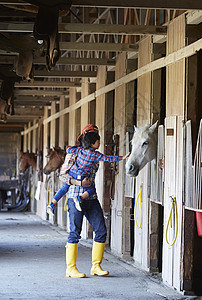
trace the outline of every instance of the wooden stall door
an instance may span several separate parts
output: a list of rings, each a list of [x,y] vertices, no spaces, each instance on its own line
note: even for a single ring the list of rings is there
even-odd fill
[[[164,281],[173,286],[179,290],[181,285],[182,251],[182,228],[183,214],[182,197],[183,175],[183,126],[182,117],[172,116],[165,119],[165,178],[164,201],[164,229],[163,252],[163,265],[162,276]],[[167,228],[171,211],[172,199],[171,197],[175,197],[177,204],[177,215],[173,207],[172,214],[172,229],[169,225]],[[175,239],[176,233],[177,235],[176,242],[172,245]]]

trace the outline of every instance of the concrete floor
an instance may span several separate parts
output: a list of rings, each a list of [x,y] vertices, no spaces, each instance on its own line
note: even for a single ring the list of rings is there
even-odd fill
[[[0,212],[0,300],[13,299],[70,299],[117,299],[156,299],[193,299],[193,297],[184,296],[170,288],[164,285],[160,279],[155,278],[150,274],[136,268],[124,262],[109,253],[105,253],[102,268],[110,271],[110,275],[106,277],[90,276],[91,260],[91,245],[84,241],[79,244],[77,266],[80,271],[86,273],[87,278],[78,279],[65,277],[65,247],[67,236],[66,232],[56,226],[50,225],[47,221],[43,221],[38,217],[29,213],[16,213]]]

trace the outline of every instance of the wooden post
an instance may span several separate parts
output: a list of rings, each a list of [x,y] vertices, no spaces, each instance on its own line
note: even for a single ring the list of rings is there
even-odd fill
[[[48,152],[48,125],[49,125],[47,122],[45,125],[44,123],[44,127],[43,130],[44,128],[43,141],[43,168],[44,168],[47,162],[47,157],[46,159]],[[45,120],[48,116],[48,109],[47,105],[44,109],[44,118]],[[43,176],[43,181],[45,182],[46,175],[44,173]]]
[[[134,258],[137,263],[141,265],[142,268],[148,270],[150,266],[150,255],[149,242],[150,238],[149,225],[149,215],[150,203],[148,198],[149,192],[149,185],[150,166],[148,163],[140,172],[136,179],[135,199],[139,193],[142,186],[142,217],[144,221],[140,229],[135,226],[135,235]],[[151,122],[151,92],[152,88],[151,83],[152,74],[150,72],[138,78],[137,87],[137,126],[141,126],[147,124]],[[149,36],[142,39],[139,44],[138,63],[138,68],[140,68],[147,64],[151,63],[152,57],[151,52],[152,38]],[[137,217],[139,221],[140,215],[140,211],[137,211]]]
[[[65,115],[59,117],[59,147],[63,149],[64,149],[65,141]],[[62,111],[65,107],[65,100],[64,96],[62,96],[60,97],[59,110]]]
[[[41,183],[40,194],[40,199],[41,200],[37,201],[37,214],[43,219],[47,219],[46,207],[47,193],[45,185],[46,181],[46,176],[43,172],[43,182]],[[43,168],[44,168],[47,162],[47,158],[46,157],[48,153],[48,123],[45,123],[43,127]],[[48,116],[48,106],[44,107],[44,118],[45,120]]]
[[[81,106],[81,129],[89,123],[89,103],[86,103]],[[90,87],[89,83],[88,78],[84,78],[82,83],[81,92],[81,98],[83,98],[89,95],[90,93]]]
[[[80,130],[89,123],[89,109],[90,103],[86,103],[81,106],[81,111]],[[82,230],[81,234],[82,238],[86,239],[90,237],[92,238],[92,230],[86,218],[84,216]],[[81,98],[83,98],[89,95],[90,93],[90,86],[88,78],[83,78],[81,89]]]
[[[180,290],[183,282],[182,273],[183,268],[182,259],[182,233],[184,229],[184,217],[182,201],[183,177],[183,170],[184,166],[183,157],[183,125],[185,101],[185,58],[165,68],[166,70],[166,99],[165,144],[165,178],[164,201],[164,230],[163,253],[163,263],[162,276],[164,281],[178,290]],[[173,20],[168,26],[167,43],[167,55],[175,51],[185,47],[185,30],[186,26],[185,21],[185,14]],[[167,245],[165,237],[166,232],[165,231],[170,212],[171,203],[170,196],[176,197],[178,214],[178,235],[175,244],[171,247]],[[168,237],[172,243],[173,237],[173,231],[170,231]]]
[[[104,154],[105,129],[105,108],[106,102],[105,104],[106,98],[106,94],[102,95],[97,97],[96,100],[96,125],[97,125],[99,129],[99,133],[101,140],[99,151]],[[96,176],[96,189],[98,196],[99,202],[100,200],[101,205],[103,205],[103,188],[104,168],[104,163],[100,161],[99,169]],[[98,89],[105,86],[106,84],[106,66],[102,66],[98,68],[97,81],[96,89]]]
[[[31,146],[32,142],[31,138],[32,134],[31,130],[28,134],[28,151],[31,152],[32,152],[32,147]],[[31,122],[28,123],[28,128],[32,127],[31,126]]]
[[[56,146],[56,119],[55,119],[51,121],[50,124],[50,148],[52,148]],[[54,101],[51,104],[51,115],[55,114],[56,112],[56,105]]]
[[[123,253],[123,233],[124,211],[124,189],[125,191],[124,178],[125,170],[123,161],[118,162],[118,173],[115,178],[115,191],[114,200],[112,200],[111,207],[112,208],[111,213],[111,248],[113,252],[119,253],[119,255]],[[126,83],[115,89],[114,119],[114,134],[117,134],[119,137],[119,151],[118,155],[122,155],[125,154],[125,132],[126,116],[125,118],[126,110]],[[115,74],[115,80],[116,80],[126,75],[126,53],[121,53],[117,58]]]
[[[36,153],[37,147],[37,129],[35,129],[33,130],[32,141],[32,150],[30,150],[34,153]],[[37,125],[35,124],[37,123],[35,119],[33,122],[33,125]]]
[[[56,119],[55,119],[50,122],[50,147],[51,149],[55,147],[56,145]],[[55,179],[54,172],[51,173],[52,181],[52,195],[56,194],[55,193]],[[51,223],[56,224],[57,224],[57,214],[53,215],[55,216],[49,215],[49,219]],[[56,112],[56,104],[57,103],[53,102],[51,104],[51,115],[55,114]],[[50,200],[51,202],[51,199]]]
[[[28,149],[27,144],[27,134],[24,134],[23,137],[24,137],[23,140],[23,152],[27,152]],[[27,128],[27,125],[24,126],[24,132]]]
[[[66,216],[67,214],[64,210],[64,206],[66,194],[57,204],[57,224],[62,227],[64,228],[66,226],[67,220]],[[64,149],[65,141],[65,115],[61,115],[63,116],[59,117],[59,147],[62,149]],[[64,109],[65,107],[65,100],[64,96],[61,96],[60,99],[59,107],[60,111]],[[64,183],[60,181],[58,185],[59,187],[60,188],[63,184]]]
[[[76,140],[76,133],[75,116],[75,110],[69,113],[69,145],[74,145]],[[70,106],[76,103],[76,92],[75,88],[70,88],[69,91],[69,104]]]

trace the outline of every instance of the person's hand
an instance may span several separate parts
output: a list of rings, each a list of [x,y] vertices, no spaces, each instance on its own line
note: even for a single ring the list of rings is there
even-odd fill
[[[128,156],[129,158],[130,153],[129,151],[125,156],[122,157],[122,160],[125,160]]]
[[[82,182],[73,178],[70,179],[70,183],[73,185],[84,186],[82,187],[87,187],[91,186],[91,182],[88,177],[87,177],[83,179]]]
[[[82,181],[82,186],[87,187],[91,186],[91,182],[87,176],[86,179],[85,177]]]

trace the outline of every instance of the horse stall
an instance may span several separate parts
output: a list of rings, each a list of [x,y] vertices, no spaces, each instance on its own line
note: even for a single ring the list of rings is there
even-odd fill
[[[184,290],[188,291],[193,289],[191,277],[194,271],[194,266],[188,273],[187,265],[193,264],[188,257],[188,251],[194,251],[192,243],[188,250],[184,241],[186,228],[185,223],[188,214],[184,207],[184,158],[184,120],[187,119],[185,95],[186,84],[185,77],[185,57],[191,57],[195,52],[195,45],[190,44],[191,48],[184,50],[186,46],[185,41],[186,16],[182,15],[170,22],[166,41],[167,49],[158,46],[150,36],[142,38],[139,42],[138,54],[130,54],[122,53],[117,56],[114,70],[109,72],[105,66],[99,66],[96,80],[89,81],[84,79],[79,89],[73,87],[69,88],[69,96],[60,96],[60,103],[52,102],[51,107],[45,107],[43,122],[43,169],[49,160],[48,150],[55,147],[60,147],[64,152],[66,145],[74,145],[81,129],[86,123],[95,123],[100,129],[101,142],[100,151],[110,154],[123,155],[129,150],[133,132],[133,125],[140,127],[146,124],[152,124],[158,120],[158,148],[156,143],[157,158],[143,168],[135,179],[125,175],[125,162],[109,165],[101,163],[96,179],[97,193],[104,211],[108,232],[107,243],[113,253],[121,257],[133,258],[134,264],[148,271],[162,272],[162,277],[165,282],[179,290]],[[46,214],[46,207],[62,183],[58,180],[59,168],[48,175],[44,174],[40,182],[36,183],[38,196],[36,201],[37,205],[37,214],[43,218],[68,230],[68,215],[64,209],[66,196],[57,204],[57,214],[53,217]],[[85,219],[81,238],[92,238],[92,229]],[[170,230],[170,214],[172,217],[173,226]],[[180,32],[181,39],[176,38]],[[188,103],[190,107],[191,99]]]
[[[103,209],[107,230],[107,248],[114,254],[147,271],[158,273],[166,284],[178,290],[187,292],[200,291],[200,284],[202,264],[200,254],[202,250],[201,238],[198,234],[196,218],[202,213],[201,192],[201,113],[202,109],[200,100],[201,94],[200,74],[202,59],[202,42],[198,25],[202,20],[202,15],[200,11],[189,12],[176,10],[156,11],[116,8],[116,13],[108,11],[99,12],[99,18],[95,20],[96,26],[117,17],[115,26],[107,29],[117,32],[110,37],[103,33],[98,38],[98,43],[90,43],[95,38],[92,33],[84,48],[71,57],[67,45],[75,47],[64,34],[67,29],[60,27],[63,36],[62,49],[64,56],[59,59],[58,66],[53,70],[49,60],[47,80],[42,81],[36,80],[17,85],[21,90],[24,86],[26,97],[34,91],[30,101],[34,101],[32,112],[40,110],[40,117],[29,120],[20,134],[13,134],[9,139],[6,133],[0,133],[0,159],[3,163],[7,152],[6,166],[11,167],[0,174],[0,179],[12,181],[12,177],[19,178],[18,162],[21,161],[21,169],[25,158],[27,164],[24,170],[23,193],[30,196],[29,210],[43,219],[68,231],[69,225],[66,201],[67,194],[57,203],[55,216],[47,214],[47,206],[63,183],[59,178],[60,171],[65,158],[66,147],[74,145],[81,130],[87,124],[92,123],[98,126],[101,139],[99,151],[111,155],[124,155],[130,151],[131,155],[127,160],[116,163],[105,163],[101,162],[96,177],[96,187],[98,198]],[[90,224],[84,219],[81,237],[86,240],[93,240],[93,233]],[[130,34],[132,24],[144,26],[144,30],[137,26],[139,35]],[[41,60],[34,56],[35,64],[43,65]],[[42,77],[45,71],[41,72],[40,67],[34,71]],[[122,19],[122,27],[116,28],[118,21]],[[76,40],[77,33],[70,33],[71,38]],[[34,105],[40,101],[41,108],[37,110]],[[88,52],[85,57],[78,57],[82,52]],[[76,44],[83,45],[79,38]],[[28,91],[31,84],[34,90]],[[89,28],[84,27],[88,34]],[[12,205],[16,200],[10,200]]]

